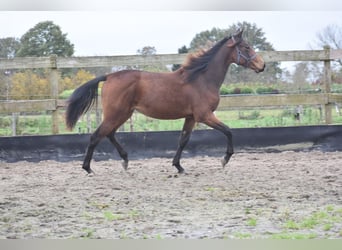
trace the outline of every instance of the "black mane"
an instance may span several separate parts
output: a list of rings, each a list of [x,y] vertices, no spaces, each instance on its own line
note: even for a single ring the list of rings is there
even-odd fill
[[[220,41],[215,44],[212,48],[206,51],[203,51],[197,54],[193,54],[189,55],[188,60],[184,65],[182,65],[183,68],[186,73],[186,81],[188,82],[192,82],[197,79],[197,78],[202,72],[206,71],[209,64],[212,59],[220,49],[231,37],[231,36],[224,38]]]

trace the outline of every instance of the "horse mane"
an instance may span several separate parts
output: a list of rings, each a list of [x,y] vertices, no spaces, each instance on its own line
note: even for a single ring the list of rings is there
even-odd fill
[[[197,79],[197,78],[201,73],[206,71],[210,62],[215,56],[220,49],[231,37],[231,36],[224,38],[220,41],[216,43],[213,47],[207,50],[201,50],[198,52],[193,53],[188,56],[186,62],[181,66],[184,70],[185,76],[185,80],[190,83]]]

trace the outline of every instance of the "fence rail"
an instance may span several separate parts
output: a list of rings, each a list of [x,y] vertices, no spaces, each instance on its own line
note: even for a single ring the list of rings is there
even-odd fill
[[[0,102],[0,113],[12,113],[38,111],[52,111],[52,134],[58,134],[58,110],[65,106],[65,101],[58,99],[58,85],[59,77],[58,70],[66,68],[108,67],[121,66],[146,65],[160,65],[181,64],[186,58],[187,54],[158,54],[160,55],[141,56],[143,55],[77,57],[58,57],[54,55],[47,57],[31,57],[7,59],[0,58],[0,70],[13,69],[27,69],[46,68],[50,70],[51,98],[46,100],[4,101]],[[320,61],[324,62],[324,88],[323,93],[315,94],[289,94],[232,96],[222,96],[220,102],[219,109],[224,110],[237,108],[263,106],[317,105],[323,105],[325,108],[325,120],[326,124],[332,124],[331,108],[334,103],[342,103],[342,94],[336,94],[330,93],[331,75],[331,60],[342,59],[342,50],[335,50],[325,47],[324,50],[312,50],[308,51],[304,50],[290,51],[263,51],[259,52],[266,62],[299,61]]]
[[[161,54],[157,55],[147,55],[149,56],[137,55],[109,56],[70,57],[58,57],[54,56],[48,57],[30,57],[7,59],[0,58],[0,69],[24,69],[47,68],[57,68],[61,69],[66,68],[76,68],[99,67],[127,66],[142,65],[157,65],[180,64],[185,60],[187,54]],[[266,62],[295,61],[330,61],[342,58],[342,50],[333,50],[327,49],[325,50],[314,50],[276,51],[261,51],[260,54]]]

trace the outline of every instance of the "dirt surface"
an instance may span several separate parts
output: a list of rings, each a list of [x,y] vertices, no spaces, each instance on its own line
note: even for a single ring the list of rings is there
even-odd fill
[[[77,161],[64,163],[54,161],[5,163],[0,161],[0,238],[140,238],[270,238],[342,238],[342,152],[334,152],[324,153],[319,151],[305,152],[286,151],[281,153],[239,153],[234,155],[226,168],[221,168],[219,158],[201,156],[183,159],[182,163],[188,174],[178,175],[175,168],[171,166],[171,159],[157,158],[131,161],[127,173],[123,169],[120,162],[113,160],[94,162],[92,166],[97,175],[89,176],[81,169],[81,162]]]

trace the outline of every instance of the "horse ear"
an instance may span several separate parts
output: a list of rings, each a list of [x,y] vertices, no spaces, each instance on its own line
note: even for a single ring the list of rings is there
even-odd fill
[[[231,36],[231,40],[230,38],[227,45],[229,47],[232,47],[236,45],[236,43],[240,42],[242,38],[243,29],[241,27],[240,30],[239,28],[235,34]]]
[[[242,38],[242,34],[244,30],[242,29],[244,28],[239,28],[236,35],[235,36],[241,39]]]

